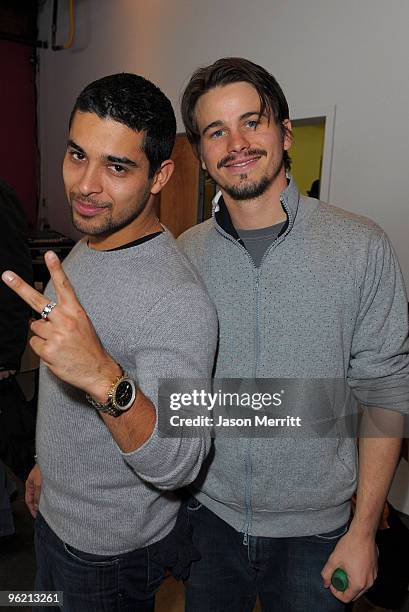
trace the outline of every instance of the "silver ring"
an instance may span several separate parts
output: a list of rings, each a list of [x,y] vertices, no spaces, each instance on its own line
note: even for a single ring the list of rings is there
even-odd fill
[[[50,302],[44,307],[41,313],[41,317],[45,320],[46,320],[53,309],[57,304],[54,302]]]

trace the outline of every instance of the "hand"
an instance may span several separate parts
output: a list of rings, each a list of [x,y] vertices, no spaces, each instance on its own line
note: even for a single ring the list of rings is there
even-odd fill
[[[26,481],[25,486],[25,501],[30,511],[31,515],[35,518],[37,514],[39,506],[39,502],[41,493],[41,479],[42,481],[41,472],[39,466],[36,464],[32,469]]]
[[[377,561],[378,553],[374,536],[360,533],[351,529],[338,542],[333,552],[329,558],[321,573],[324,583],[325,588],[330,588],[332,594],[341,601],[345,603],[356,600],[367,590],[371,587],[375,580],[377,573]],[[331,583],[331,577],[334,571],[338,567],[342,568],[348,575],[349,586],[346,591],[342,592],[335,589]]]
[[[0,380],[3,380],[8,378],[16,373],[16,370],[0,370]]]
[[[55,288],[57,305],[49,314],[46,320],[36,320],[30,325],[34,336],[29,340],[33,350],[56,376],[65,382],[81,389],[92,396],[98,401],[104,402],[114,379],[120,374],[120,368],[104,349],[89,318],[79,302],[56,254],[50,251],[45,254],[45,261]],[[50,300],[34,289],[12,271],[5,271],[2,276],[3,281],[23,299],[35,312],[41,313]]]

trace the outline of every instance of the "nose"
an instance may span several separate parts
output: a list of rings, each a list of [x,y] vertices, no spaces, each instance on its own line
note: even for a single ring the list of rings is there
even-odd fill
[[[241,130],[237,129],[229,132],[228,148],[229,152],[235,152],[237,153],[249,148],[250,144],[245,134]]]
[[[88,196],[97,193],[101,193],[103,189],[101,178],[100,169],[96,166],[89,163],[84,166],[83,171],[79,179],[78,186],[79,192],[83,195]]]

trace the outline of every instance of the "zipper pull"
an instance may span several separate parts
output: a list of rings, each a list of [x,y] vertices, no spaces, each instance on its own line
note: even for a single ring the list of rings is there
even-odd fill
[[[244,546],[248,546],[248,535],[247,530],[244,534],[243,540],[243,544]]]

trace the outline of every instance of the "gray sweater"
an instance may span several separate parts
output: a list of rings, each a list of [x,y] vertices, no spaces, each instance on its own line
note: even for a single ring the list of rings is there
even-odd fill
[[[365,403],[407,412],[409,375],[407,297],[398,263],[385,233],[372,221],[299,194],[293,180],[280,198],[288,217],[288,227],[266,252],[259,268],[255,267],[248,253],[235,237],[230,222],[221,227],[221,213],[216,206],[211,219],[185,232],[178,242],[200,273],[218,313],[220,331],[216,377],[299,378],[343,378]],[[238,530],[260,536],[299,536],[325,532],[339,527],[349,517],[349,501],[357,483],[357,460],[355,440],[342,438],[320,439],[229,439],[218,437],[215,441],[215,456],[200,476],[197,485],[197,499]]]
[[[156,430],[145,444],[135,452],[125,454],[121,452],[99,415],[87,402],[83,392],[60,381],[46,367],[41,366],[37,440],[37,453],[43,479],[40,512],[57,535],[71,546],[89,553],[111,555],[122,553],[151,544],[167,535],[174,525],[180,504],[171,490],[188,484],[195,478],[210,447],[209,434],[204,430],[197,431],[197,438],[160,438]],[[137,246],[111,252],[91,250],[83,239],[78,243],[64,262],[64,267],[81,303],[91,319],[106,350],[139,385],[145,394],[156,404],[158,377],[209,377],[212,369],[217,332],[216,314],[201,283],[169,233],[165,233]],[[55,294],[50,284],[44,293],[52,299]]]

